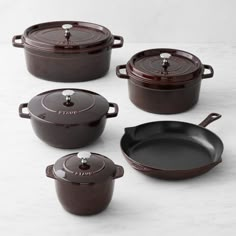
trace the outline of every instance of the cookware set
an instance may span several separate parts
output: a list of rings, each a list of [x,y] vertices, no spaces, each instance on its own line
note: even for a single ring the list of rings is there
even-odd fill
[[[97,79],[105,75],[109,69],[112,49],[123,47],[123,37],[114,35],[106,27],[93,23],[73,21],[58,21],[38,24],[27,28],[22,35],[13,36],[12,42],[15,47],[24,48],[26,63],[29,72],[35,76],[46,80],[62,82],[79,82]],[[135,127],[126,128],[120,143],[121,149],[128,163],[135,169],[147,175],[164,179],[183,179],[197,176],[208,171],[222,161],[223,143],[219,137],[205,127],[212,122],[220,118],[221,114],[211,113],[198,125],[176,121],[160,121],[142,124]],[[130,101],[139,108],[148,112],[162,114],[170,114],[183,112],[193,107],[198,101],[202,79],[212,78],[214,74],[213,68],[209,65],[203,64],[194,54],[177,49],[157,48],[141,51],[136,54],[125,64],[116,67],[116,73],[119,78],[127,79]],[[27,103],[19,104],[19,117],[30,119],[33,130],[38,137],[50,146],[67,149],[84,147],[99,138],[103,131],[108,118],[117,117],[119,108],[116,103],[108,102],[106,98],[92,91],[74,88],[63,88],[43,92],[35,96]],[[123,167],[115,164],[109,158],[97,153],[80,151],[62,157],[46,168],[46,176],[55,180],[56,191],[61,205],[69,212],[79,215],[89,215],[99,213],[108,206],[112,198],[114,186],[114,180],[123,176],[124,172]]]

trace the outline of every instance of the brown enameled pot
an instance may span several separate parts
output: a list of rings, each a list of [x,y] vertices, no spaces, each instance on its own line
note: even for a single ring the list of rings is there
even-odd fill
[[[109,204],[112,198],[114,186],[114,180],[123,176],[124,170],[122,166],[116,165],[108,158],[102,155],[95,153],[91,153],[82,151],[82,152],[70,154],[61,158],[53,165],[51,165],[46,168],[46,176],[55,179],[56,191],[60,202],[64,209],[71,213],[79,215],[86,215],[97,214],[106,208]]]
[[[152,49],[140,52],[136,54],[130,59],[126,65],[117,66],[116,71],[117,76],[120,78],[128,79],[129,96],[131,101],[138,107],[146,111],[153,113],[166,114],[170,114],[183,112],[193,107],[198,102],[201,83],[202,79],[211,78],[214,73],[213,68],[209,65],[204,65],[197,57],[190,53],[176,49],[167,49],[164,48],[160,49]],[[126,70],[126,73],[121,73],[122,68]],[[210,72],[205,73],[205,69]]]
[[[108,102],[103,96],[91,91],[79,89],[58,89],[56,90],[52,90],[41,93],[31,99],[29,103],[20,104],[19,109],[19,113],[20,117],[30,119],[33,128],[37,136],[43,141],[52,146],[59,148],[77,148],[85,146],[97,139],[103,133],[107,118],[117,117],[118,111],[118,104]],[[114,109],[114,112],[109,112],[110,107]],[[28,112],[24,111],[24,108],[28,108]]]
[[[91,80],[99,78],[105,75],[109,69],[110,64],[111,50],[114,48],[119,48],[123,46],[123,38],[120,36],[112,35],[110,31],[103,26],[92,23],[76,21],[60,21],[56,22],[50,22],[34,25],[26,29],[22,35],[13,36],[12,43],[14,47],[24,48],[27,67],[29,72],[37,77],[47,80],[61,82],[78,82]]]

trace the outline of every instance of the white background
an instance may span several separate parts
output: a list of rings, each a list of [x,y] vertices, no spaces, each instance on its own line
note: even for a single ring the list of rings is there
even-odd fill
[[[87,21],[101,24],[108,27],[115,34],[122,34],[125,38],[127,42],[150,43],[148,42],[193,43],[236,43],[235,32],[236,34],[235,17],[236,1],[232,0],[168,0],[148,0],[144,1],[132,0],[53,0],[23,0],[19,1],[11,0],[0,0],[0,10],[1,34],[0,41],[8,43],[13,34],[21,34],[25,28],[31,25],[47,21],[60,20],[76,20]]]
[[[0,15],[1,29],[0,40],[1,96],[0,103],[2,110],[0,118],[1,124],[1,167],[0,190],[0,234],[5,236],[60,235],[151,235],[236,235],[236,149],[235,141],[236,123],[236,73],[235,69],[236,55],[236,28],[235,1],[203,0],[194,1],[190,0],[172,1],[148,0],[144,1],[124,0],[117,1],[99,0],[68,1],[54,0],[26,1],[0,0]],[[118,118],[109,119],[103,135],[94,143],[83,149],[104,154],[125,168],[125,176],[117,180],[113,199],[108,209],[97,216],[81,217],[72,215],[64,211],[57,200],[53,182],[45,176],[46,165],[52,164],[60,157],[71,152],[50,147],[40,141],[33,133],[29,120],[20,119],[18,115],[18,107],[20,103],[27,102],[34,96],[43,91],[64,87],[71,87],[88,89],[100,93],[110,101],[118,103],[121,109]],[[115,34],[124,36],[126,43],[122,49],[113,50],[110,72],[99,80],[82,83],[66,84],[49,82],[35,78],[27,72],[22,49],[12,48],[11,39],[13,35],[23,33],[24,29],[33,24],[53,20],[69,20],[93,21],[106,26]],[[205,175],[190,180],[174,182],[149,178],[133,170],[125,161],[120,151],[119,142],[124,128],[151,121],[166,120],[181,120],[197,124],[211,112],[219,112],[223,117],[208,127],[221,137],[225,145],[222,163]],[[191,110],[184,113],[168,116],[151,114],[138,109],[129,101],[126,81],[115,77],[115,65],[126,63],[133,54],[146,48],[169,47],[182,49],[194,53],[205,63],[213,66],[215,70],[215,78],[203,81],[199,103]]]

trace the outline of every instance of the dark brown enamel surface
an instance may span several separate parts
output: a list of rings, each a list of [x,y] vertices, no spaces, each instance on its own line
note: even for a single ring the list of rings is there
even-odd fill
[[[116,171],[116,167],[112,160],[111,160],[106,157],[96,153],[91,153],[90,157],[85,164],[77,157],[77,153],[72,153],[61,158],[57,160],[53,167],[53,173],[56,179],[60,181],[64,181],[73,183],[88,184],[92,184],[102,182],[111,177],[115,176]]]
[[[78,82],[91,80],[99,78],[105,75],[109,69],[110,64],[111,50],[114,48],[119,48],[123,46],[123,38],[120,36],[114,35],[105,27],[92,23],[72,21],[60,21],[56,22],[48,22],[32,26],[26,29],[23,35],[17,35],[13,37],[12,42],[13,46],[21,48],[24,48],[27,67],[29,72],[35,76],[47,80],[61,82]],[[65,37],[65,31],[62,27],[69,24],[72,28],[69,31],[69,37]]]
[[[43,50],[47,49],[51,49],[55,50],[60,49],[82,49],[89,48],[101,45],[108,42],[112,40],[112,35],[110,31],[106,28],[102,26],[95,24],[86,22],[68,21],[59,21],[57,22],[51,22],[39,24],[29,27],[24,33],[23,40],[26,45],[35,48],[40,47],[38,48]],[[66,24],[70,24],[72,28],[70,30],[70,35],[69,39],[66,38],[64,32],[66,31],[61,27]]]
[[[53,165],[51,165],[46,168],[46,173],[47,177],[55,179],[56,192],[59,200],[64,209],[71,213],[79,215],[86,215],[97,214],[106,208],[109,204],[112,198],[114,186],[114,180],[123,176],[124,172],[123,167],[114,164],[111,160],[106,157],[96,153],[92,153],[86,165],[90,165],[88,169],[81,168],[81,161],[77,159],[77,153],[73,153],[61,158]]]
[[[166,84],[166,83],[170,84],[173,83],[186,81],[197,78],[202,71],[202,66],[200,60],[195,56],[187,52],[181,50],[173,49],[168,49],[162,48],[164,49],[152,49],[140,52],[134,55],[130,60],[127,67],[128,73],[131,73],[139,77],[147,82],[154,83],[156,82]],[[168,60],[168,65],[165,69],[162,63],[163,59],[161,57],[162,53],[167,53],[172,56]]]
[[[31,99],[30,104],[24,103],[19,106],[19,113],[20,117],[30,119],[33,128],[37,136],[43,141],[52,146],[60,148],[76,148],[85,146],[96,140],[102,133],[105,127],[106,119],[109,118],[116,117],[118,113],[118,105],[114,103],[109,103],[105,98],[98,94],[90,91],[77,89],[70,89],[74,91],[74,93],[71,97],[71,101],[72,105],[68,106],[64,104],[67,101],[61,93],[69,89],[58,89],[59,90],[51,90],[40,94]],[[28,113],[23,110],[24,108],[28,108]],[[109,111],[109,107],[113,109],[113,111]]]
[[[208,65],[202,65],[200,60],[195,56],[189,53],[180,50],[172,49],[152,49],[135,54],[126,65],[117,66],[116,73],[119,78],[127,79],[128,81],[129,96],[131,101],[138,107],[148,112],[164,114],[170,114],[183,112],[193,107],[198,102],[201,83],[202,79],[213,77],[214,72],[212,67]],[[168,60],[168,67],[164,69],[162,63],[160,56],[162,52],[167,52],[172,55]],[[211,71],[208,74],[205,70]]]
[[[109,109],[109,102],[102,96],[94,92],[87,90],[66,88],[64,89],[59,89],[47,91],[39,94],[34,97],[29,101],[28,106],[29,113],[33,116],[46,122],[57,124],[69,125],[78,124],[90,123],[96,121],[107,114]],[[66,98],[63,94],[63,91],[73,91],[73,95],[70,96],[71,100],[69,104],[66,103]]]

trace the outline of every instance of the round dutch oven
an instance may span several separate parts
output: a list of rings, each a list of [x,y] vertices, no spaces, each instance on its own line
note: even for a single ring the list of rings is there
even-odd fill
[[[123,38],[120,36],[112,35],[108,29],[100,25],[86,22],[70,21],[59,21],[57,22],[50,22],[34,25],[26,29],[23,34],[14,36],[12,40],[13,46],[25,49],[26,64],[29,72],[37,77],[47,80],[62,82],[76,82],[92,80],[104,76],[109,69],[111,52],[112,48],[119,48],[123,46]],[[116,44],[115,41],[119,41]]]
[[[213,77],[214,72],[212,66],[202,64],[198,58],[192,54],[187,52],[175,49],[149,49],[151,50],[142,51],[136,54],[130,59],[126,65],[117,66],[116,71],[117,76],[121,78],[128,79],[129,96],[131,101],[138,107],[146,111],[154,113],[167,114],[184,112],[194,106],[198,101],[201,83],[202,79],[210,78]],[[126,69],[126,73],[121,72],[122,69]]]
[[[47,177],[55,179],[56,191],[60,202],[64,208],[66,210],[71,213],[79,215],[89,215],[99,213],[107,207],[112,198],[114,186],[114,180],[123,176],[124,172],[123,167],[115,164],[108,158],[96,153],[80,152],[67,155],[57,160],[55,164],[47,167],[46,172]]]
[[[60,148],[78,148],[89,144],[98,138],[103,132],[107,118],[116,117],[118,113],[118,105],[114,103],[110,103],[102,96],[94,92],[80,89],[58,89],[41,93],[31,99],[29,103],[24,103],[19,106],[19,113],[20,117],[30,119],[33,129],[38,137],[49,145]],[[109,112],[109,108],[114,108],[114,112]],[[28,112],[24,111],[24,108],[28,108]]]

